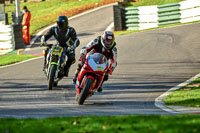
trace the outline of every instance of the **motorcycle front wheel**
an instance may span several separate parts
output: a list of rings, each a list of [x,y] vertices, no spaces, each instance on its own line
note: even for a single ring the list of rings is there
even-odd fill
[[[92,86],[93,82],[93,79],[89,78],[87,78],[84,85],[83,89],[82,89],[77,102],[78,102],[79,105],[82,105],[87,97],[89,91]]]
[[[51,68],[48,82],[48,89],[51,90],[52,90],[53,87],[55,83],[54,84],[54,79],[57,68],[58,67],[54,64],[50,66],[52,67]]]

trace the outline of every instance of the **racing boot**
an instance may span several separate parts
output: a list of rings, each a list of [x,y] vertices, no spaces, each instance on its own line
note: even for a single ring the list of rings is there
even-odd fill
[[[42,70],[45,71],[46,67],[46,61],[45,59],[44,65]]]
[[[65,65],[64,70],[64,76],[68,77],[70,66],[69,65]]]
[[[75,74],[72,82],[74,83],[72,84],[76,84],[76,81],[79,73],[83,65],[83,63],[79,63],[75,72]]]
[[[101,93],[103,89],[102,90],[102,86],[100,86],[97,90],[97,92]]]
[[[103,81],[100,86],[97,90],[97,92],[101,93],[103,90],[102,86],[104,81]]]
[[[45,71],[45,67],[46,69],[45,65],[44,65],[42,70]]]
[[[48,49],[44,50],[43,51],[44,59],[44,63],[43,70],[44,72],[47,66],[46,65],[47,60],[46,62],[47,58],[46,60],[47,56]]]
[[[72,84],[76,84],[76,82],[78,75],[79,71],[78,68],[75,72],[75,75],[72,82],[74,83]]]
[[[100,94],[103,90],[102,86],[105,80],[106,82],[108,79],[108,73],[106,73],[102,82],[100,86],[97,90]]]
[[[64,71],[64,76],[68,77],[69,71],[69,69],[65,70]]]

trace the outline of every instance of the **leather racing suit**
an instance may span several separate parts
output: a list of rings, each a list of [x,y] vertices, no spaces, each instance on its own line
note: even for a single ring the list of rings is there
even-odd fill
[[[112,60],[110,61],[112,62],[110,67],[109,68],[109,69],[105,75],[103,81],[101,85],[102,87],[103,82],[108,80],[108,74],[110,74],[111,75],[117,65],[117,53],[116,42],[114,42],[114,45],[109,49],[105,49],[101,43],[101,36],[98,36],[98,37],[89,43],[88,42],[87,46],[83,47],[80,53],[80,60],[79,58],[80,63],[78,65],[77,69],[75,73],[75,78],[74,76],[73,82],[75,82],[79,72],[84,64],[86,56],[89,53],[97,53],[95,52],[101,53],[106,56],[108,60]]]
[[[54,37],[57,41],[58,43],[61,47],[65,47],[67,49],[69,46],[71,49],[71,51],[70,52],[66,52],[66,54],[68,58],[67,63],[66,61],[66,65],[64,69],[66,74],[64,75],[67,76],[68,76],[69,69],[73,62],[75,62],[75,48],[79,46],[80,42],[77,36],[76,32],[74,28],[69,26],[65,29],[64,30],[60,30],[57,26],[50,28],[50,30],[43,36],[41,40],[43,40],[45,43],[50,37],[54,36]],[[49,49],[48,47],[45,51],[45,56],[44,65],[46,65],[46,57]]]

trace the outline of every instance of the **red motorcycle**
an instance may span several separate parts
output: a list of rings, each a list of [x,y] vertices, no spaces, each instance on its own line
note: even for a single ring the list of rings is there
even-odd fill
[[[99,53],[95,53],[86,56],[86,60],[85,63],[82,68],[78,75],[76,83],[76,87],[77,93],[76,91],[76,96],[75,98],[78,103],[78,104],[82,105],[87,98],[93,95],[95,91],[99,88],[103,80],[105,73],[108,71],[109,65],[110,64],[106,57],[103,54]]]

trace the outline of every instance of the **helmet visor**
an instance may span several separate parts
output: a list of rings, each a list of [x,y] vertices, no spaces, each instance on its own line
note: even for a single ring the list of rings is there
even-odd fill
[[[64,21],[66,20],[60,20],[62,21],[57,21],[57,24],[60,29],[67,28],[68,26],[68,22]]]
[[[64,28],[64,22],[60,21],[58,21],[57,24],[60,29]]]
[[[111,37],[113,36],[108,36],[107,39],[104,39],[103,42],[106,48],[108,48],[108,49],[112,47],[114,42],[113,38]]]

